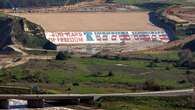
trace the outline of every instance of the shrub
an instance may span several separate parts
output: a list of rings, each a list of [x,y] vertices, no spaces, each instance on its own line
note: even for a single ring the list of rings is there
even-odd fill
[[[56,60],[65,60],[65,56],[63,52],[58,52],[58,54],[56,56]]]
[[[157,66],[154,62],[150,62],[148,66],[146,67],[157,67]]]
[[[68,60],[66,59],[71,58],[71,56],[69,52],[65,51],[66,52],[58,52],[58,54],[56,56],[56,60]]]
[[[75,86],[79,86],[79,83],[74,83],[71,85]]]
[[[185,72],[187,75],[192,74],[192,71],[188,70]]]
[[[186,83],[186,80],[182,80],[178,81],[179,84],[183,84]]]
[[[161,86],[157,84],[154,80],[148,80],[144,82],[143,89],[146,90],[157,91],[161,90]]]
[[[166,66],[165,70],[170,70],[170,67],[168,66]]]
[[[156,63],[160,63],[162,61],[158,58],[155,58],[154,61]]]
[[[71,91],[72,89],[70,87],[65,90],[67,91]]]
[[[109,78],[110,77],[114,75],[112,71],[109,71],[108,74]]]

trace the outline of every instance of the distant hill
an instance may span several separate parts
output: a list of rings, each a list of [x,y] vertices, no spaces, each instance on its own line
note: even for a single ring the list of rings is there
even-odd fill
[[[0,8],[8,8],[23,7],[37,7],[52,6],[58,6],[66,4],[72,4],[77,3],[83,1],[92,1],[90,0],[0,0]]]

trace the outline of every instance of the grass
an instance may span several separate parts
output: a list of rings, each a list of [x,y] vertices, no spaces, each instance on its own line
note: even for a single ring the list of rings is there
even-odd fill
[[[24,52],[26,52],[31,55],[41,55],[52,56],[56,56],[57,54],[57,52],[55,51],[46,51],[32,50],[27,50]]]
[[[6,82],[12,82],[13,77],[17,82],[24,82],[45,84],[47,85],[56,84],[63,88],[61,89],[52,88],[42,87],[51,91],[54,90],[62,93],[66,92],[75,93],[102,93],[125,92],[132,92],[132,90],[142,90],[139,88],[134,88],[138,85],[142,85],[147,81],[153,81],[157,85],[167,88],[177,89],[188,88],[192,87],[192,82],[189,82],[187,79],[189,75],[185,74],[187,70],[180,68],[175,68],[172,64],[166,63],[160,62],[162,63],[155,63],[155,67],[147,67],[152,61],[128,60],[109,60],[93,58],[83,58],[73,57],[73,58],[63,61],[50,60],[46,61],[32,60],[26,64],[5,70],[2,72],[6,75],[0,77],[2,80],[6,80]],[[113,76],[108,76],[109,71],[113,73]],[[73,86],[73,83],[79,83],[79,86]],[[190,70],[194,73],[190,74],[193,76],[195,72],[195,70]],[[186,81],[182,83],[178,83],[183,80]],[[169,68],[167,71],[167,66]],[[71,89],[67,91],[66,89]]]
[[[179,60],[178,53],[178,51],[165,51],[163,52],[146,52],[141,54],[143,55],[150,56],[151,57],[160,59],[165,60]]]
[[[118,97],[120,98],[105,98],[101,100],[97,103],[97,105],[106,110],[193,110],[191,102],[191,97],[156,97],[136,97],[122,98]],[[111,105],[113,106],[110,106]]]

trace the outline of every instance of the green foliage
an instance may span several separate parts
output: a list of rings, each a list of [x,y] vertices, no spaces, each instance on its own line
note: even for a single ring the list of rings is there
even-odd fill
[[[157,64],[156,63],[152,61],[152,62],[149,63],[148,67],[154,68],[152,67],[157,67]]]
[[[143,90],[144,88],[147,90],[154,90],[161,89],[159,90],[171,89],[175,88],[176,89],[180,89],[188,87],[191,87],[193,82],[190,82],[193,78],[186,75],[184,76],[186,70],[174,67],[172,64],[160,62],[156,64],[159,66],[151,68],[146,66],[152,61],[131,60],[127,61],[123,60],[109,60],[93,58],[77,58],[73,57],[64,61],[52,60],[44,61],[32,60],[26,64],[4,70],[5,76],[1,78],[7,82],[12,82],[12,79],[14,79],[18,82],[38,83],[48,85],[44,87],[50,90],[61,91],[62,93],[66,92],[64,88],[71,88],[70,93],[101,93],[124,92],[129,92],[133,90]],[[187,81],[181,84],[178,82],[188,78],[192,78]],[[154,83],[148,82],[152,79],[156,79]],[[171,69],[167,72],[166,68],[168,65]],[[74,86],[73,83],[78,83],[80,86]],[[48,86],[55,85],[53,88]],[[14,74],[15,76],[10,75],[8,74]],[[93,75],[97,73],[96,77]],[[56,84],[59,86],[61,87],[56,87]],[[189,70],[193,72],[195,70]],[[131,89],[128,88],[131,87]]]
[[[184,96],[182,97],[124,97],[120,97],[114,98],[110,97],[106,98],[102,98],[101,100],[96,103],[96,106],[107,110],[193,110],[192,106],[191,97],[188,97]],[[99,106],[100,105],[102,106]],[[110,106],[111,105],[113,106]]]
[[[21,33],[23,34],[18,34],[16,37],[16,38],[18,41],[19,42],[23,43],[21,44],[27,47],[36,48],[43,48],[46,43],[48,42],[44,37],[40,37],[36,36],[26,33]]]

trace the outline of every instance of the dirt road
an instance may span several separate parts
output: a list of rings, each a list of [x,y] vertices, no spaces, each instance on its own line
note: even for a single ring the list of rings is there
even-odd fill
[[[7,58],[2,58],[0,61],[0,69],[3,68],[9,68],[17,66],[23,64],[27,63],[28,61],[34,59],[39,60],[43,60],[54,59],[54,56],[40,56],[30,55],[21,49],[25,49],[25,48],[19,45],[9,45],[8,47],[12,48],[14,51],[21,53],[21,56],[16,58],[9,58],[5,59]],[[41,48],[40,51],[42,51]]]

